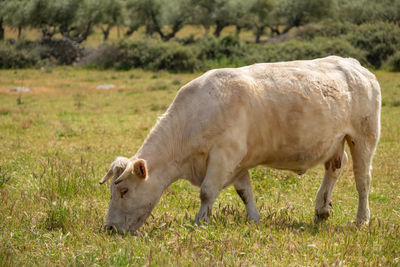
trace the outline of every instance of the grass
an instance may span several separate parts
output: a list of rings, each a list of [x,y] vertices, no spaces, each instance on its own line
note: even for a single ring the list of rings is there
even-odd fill
[[[164,72],[155,73],[136,70],[127,72],[83,70],[74,68],[58,67],[46,72],[35,70],[0,70],[0,266],[39,265],[43,266],[70,265],[124,266],[129,265],[199,265],[314,266],[339,265],[400,266],[400,157],[400,74],[381,72],[376,73],[382,87],[383,97],[382,122],[382,137],[375,157],[370,202],[372,219],[370,225],[359,228],[354,223],[357,206],[357,195],[350,164],[345,167],[344,173],[334,190],[333,203],[333,216],[326,221],[318,224],[313,222],[314,198],[322,179],[323,168],[314,168],[301,177],[291,173],[260,167],[251,171],[256,200],[261,216],[261,223],[255,224],[247,221],[244,207],[232,187],[224,191],[215,203],[213,220],[206,226],[195,227],[193,221],[200,204],[199,190],[185,181],[179,181],[168,188],[149,219],[136,236],[105,235],[100,229],[105,220],[110,195],[108,187],[97,184],[114,158],[119,155],[130,156],[134,155],[158,117],[170,104],[180,86],[194,78],[199,74],[171,74]],[[33,92],[21,94],[8,92],[15,86],[30,87]],[[96,90],[96,85],[114,83],[117,88],[109,90]]]

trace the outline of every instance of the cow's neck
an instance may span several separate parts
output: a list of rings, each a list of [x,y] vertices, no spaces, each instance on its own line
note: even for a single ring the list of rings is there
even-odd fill
[[[139,150],[136,155],[136,157],[146,160],[149,174],[150,176],[154,175],[165,187],[177,180],[177,179],[181,174],[178,167],[183,151],[181,142],[179,140],[179,126],[175,124],[172,118],[167,118],[167,115],[161,119],[152,130]]]

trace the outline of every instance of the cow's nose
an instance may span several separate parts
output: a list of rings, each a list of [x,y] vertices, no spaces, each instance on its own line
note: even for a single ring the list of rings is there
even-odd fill
[[[104,225],[104,231],[114,233],[112,232],[117,232],[117,228],[113,225],[106,225],[108,224]]]

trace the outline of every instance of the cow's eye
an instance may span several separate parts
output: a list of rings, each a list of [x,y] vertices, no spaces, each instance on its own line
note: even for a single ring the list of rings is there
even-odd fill
[[[127,188],[123,188],[121,189],[120,190],[120,195],[122,199],[123,197],[128,191],[128,189]]]

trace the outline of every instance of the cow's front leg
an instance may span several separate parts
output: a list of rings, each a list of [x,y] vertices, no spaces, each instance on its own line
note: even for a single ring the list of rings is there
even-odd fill
[[[212,207],[219,194],[222,189],[220,185],[210,182],[203,183],[200,191],[201,206],[199,211],[196,216],[196,224],[201,226],[201,222],[208,222],[210,215],[211,217],[212,211]]]
[[[195,220],[197,225],[200,225],[202,221],[207,222],[209,217],[212,212],[212,207],[215,201],[223,188],[233,183],[233,172],[238,163],[240,159],[239,155],[238,150],[234,150],[234,147],[230,147],[223,150],[221,149],[215,149],[209,153],[209,161],[205,178],[201,186],[200,195],[201,202],[201,206]]]
[[[260,220],[260,216],[255,203],[254,199],[253,190],[252,190],[250,178],[248,170],[246,170],[241,172],[235,177],[234,186],[236,191],[242,200],[245,205],[248,216],[250,220],[257,222]]]
[[[345,164],[347,163],[348,159],[346,152],[343,151],[336,156],[325,163],[325,173],[323,181],[319,189],[316,197],[315,214],[315,218],[318,220],[323,219],[327,219],[330,215],[331,211],[330,210],[331,200],[333,188],[337,181]]]

